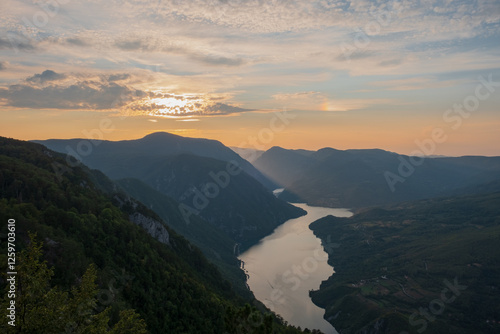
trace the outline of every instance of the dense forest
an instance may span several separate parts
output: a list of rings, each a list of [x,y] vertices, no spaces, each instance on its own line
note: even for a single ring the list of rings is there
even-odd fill
[[[199,250],[161,221],[157,215],[135,200],[126,195],[101,173],[91,171],[84,166],[70,167],[62,156],[40,145],[0,137],[0,211],[1,229],[0,266],[2,273],[0,288],[8,290],[7,271],[7,228],[9,219],[15,219],[18,282],[29,282],[17,287],[18,315],[26,315],[15,319],[20,326],[13,327],[1,322],[2,332],[33,333],[30,328],[36,328],[36,333],[60,333],[62,328],[64,332],[86,333],[147,331],[153,333],[299,333],[300,330],[287,325],[277,316],[267,311],[254,299],[238,295],[230,284]],[[166,231],[159,242],[130,218],[139,216],[149,221],[161,224]],[[68,305],[68,307],[42,308],[46,305]],[[2,296],[2,306],[8,303],[6,292]],[[39,319],[53,319],[46,322]]]
[[[321,238],[325,248],[329,253],[329,262],[335,269],[336,273],[323,283],[318,291],[311,292],[312,299],[318,305],[326,309],[326,318],[341,333],[424,333],[500,333],[500,247],[500,192],[469,196],[453,197],[411,202],[384,208],[366,209],[349,218],[325,217],[311,224],[310,228]],[[485,189],[491,188],[488,184]]]

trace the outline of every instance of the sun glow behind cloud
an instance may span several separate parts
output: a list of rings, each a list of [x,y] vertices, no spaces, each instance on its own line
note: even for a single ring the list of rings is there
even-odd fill
[[[43,133],[43,137],[78,136],[81,130],[69,134],[66,124],[83,122],[89,114],[127,116],[127,126],[116,133],[115,139],[136,136],[142,119],[152,132],[162,125],[196,128],[198,136],[229,137],[229,129],[240,129],[230,135],[253,136],[268,124],[260,117],[273,117],[265,113],[284,109],[308,112],[302,122],[308,125],[297,132],[297,143],[312,148],[312,137],[318,136],[318,145],[338,146],[340,138],[332,135],[332,128],[345,117],[356,121],[348,124],[350,134],[360,132],[354,137],[342,137],[354,146],[386,146],[387,141],[362,136],[366,129],[383,120],[395,127],[384,132],[388,134],[406,126],[413,117],[425,117],[426,124],[440,118],[444,111],[473,92],[479,76],[493,75],[493,82],[500,80],[499,54],[500,10],[497,0],[468,1],[464,0],[377,1],[307,0],[274,1],[244,0],[212,1],[196,0],[151,2],[130,0],[105,0],[59,1],[60,9],[42,25],[27,22],[45,12],[38,1],[4,0],[0,17],[0,123],[4,135],[18,136],[15,126],[29,119],[42,119],[43,126],[26,131],[25,139],[32,139],[32,133]],[[499,133],[494,125],[498,118],[499,95],[495,93],[486,101],[482,101],[479,113],[488,119],[489,133]],[[68,114],[68,121],[62,123],[42,118],[48,111]],[[469,137],[477,142],[477,147],[493,146],[492,141],[480,143],[481,131],[471,127]],[[411,132],[404,131],[407,141],[413,143]],[[258,127],[249,131],[249,125],[259,119]],[[468,118],[469,123],[479,116]]]
[[[189,93],[183,94],[176,94],[166,93],[160,90],[147,93],[143,98],[136,99],[126,105],[121,109],[129,115],[144,115],[157,117],[190,119],[195,116],[197,117],[204,116],[216,116],[227,115],[235,113],[249,111],[230,104],[225,101],[231,97],[227,96],[222,96],[206,94],[193,94]]]
[[[193,114],[200,113],[202,109],[201,108],[204,103],[203,98],[202,98],[187,94],[177,95],[166,97],[152,98],[148,98],[148,100],[143,102],[152,106],[156,106],[156,109],[151,110],[150,116],[174,117],[190,116]]]

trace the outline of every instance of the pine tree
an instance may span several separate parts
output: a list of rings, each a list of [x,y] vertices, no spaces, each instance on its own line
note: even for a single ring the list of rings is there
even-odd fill
[[[147,333],[146,324],[134,310],[121,311],[118,322],[110,329],[109,324],[109,317],[110,307],[98,313],[96,296],[98,292],[96,281],[98,271],[94,265],[90,265],[82,277],[79,286],[72,286],[70,294],[57,287],[51,287],[50,280],[54,274],[53,269],[48,267],[46,261],[42,261],[42,243],[36,241],[36,235],[30,234],[30,246],[20,254],[16,287],[16,315],[15,326],[11,326],[4,320],[0,325],[0,331],[4,333],[67,333],[96,334],[105,333],[122,334],[133,333],[143,334]],[[1,304],[4,311],[10,302],[5,294]]]

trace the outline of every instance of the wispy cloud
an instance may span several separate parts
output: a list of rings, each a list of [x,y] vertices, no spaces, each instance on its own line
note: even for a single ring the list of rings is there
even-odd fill
[[[6,0],[5,10],[0,14],[0,71],[9,73],[9,80],[0,80],[2,104],[14,106],[27,105],[59,108],[105,108],[114,93],[133,95],[137,92],[147,94],[160,88],[167,94],[198,94],[202,96],[229,94],[233,99],[202,104],[204,115],[225,115],[256,109],[273,108],[290,100],[299,108],[321,109],[335,92],[331,87],[335,77],[342,76],[347,88],[361,76],[365,87],[354,87],[358,92],[375,87],[392,91],[413,90],[428,87],[440,88],[462,83],[459,81],[440,81],[435,78],[444,73],[498,68],[499,44],[491,42],[500,38],[500,7],[497,0],[468,1],[464,0],[388,1],[272,0],[263,2],[259,0],[167,0],[155,2],[130,0],[61,2],[58,12],[41,25],[32,20],[43,9],[36,3],[17,0]],[[144,105],[134,98],[131,108],[159,111],[157,101]],[[239,101],[235,91],[245,91],[251,106]],[[192,113],[195,108],[187,109],[185,105],[176,105],[171,111]],[[8,65],[16,68],[17,83],[13,84],[15,74],[5,70]],[[347,58],[342,45],[353,47]],[[381,82],[380,75],[394,76],[389,81]],[[41,97],[41,102],[26,96],[32,93]],[[148,64],[159,64],[159,68],[147,70]],[[79,76],[72,74],[74,66],[78,66]],[[43,94],[53,97],[53,103],[43,98]],[[369,99],[374,97],[361,94],[358,99]],[[54,73],[67,76],[59,78],[50,77]],[[134,74],[139,71],[150,73],[140,76]],[[53,73],[44,73],[48,67]],[[68,101],[69,95],[77,100]]]
[[[386,106],[398,104],[398,101],[391,99],[379,99],[375,98],[369,99],[370,98],[358,99],[343,99],[329,99],[324,102],[323,107],[323,111],[347,111],[367,109],[372,108],[375,106]]]
[[[464,80],[443,80],[441,81],[434,77],[413,77],[409,78],[392,80],[378,81],[370,83],[370,85],[377,87],[383,88],[385,90],[393,90],[397,91],[416,90],[427,89],[447,87],[454,86],[464,83]]]
[[[322,110],[324,103],[328,100],[324,93],[319,92],[315,91],[305,91],[307,92],[281,93],[272,95],[273,99],[292,109],[307,110]]]
[[[36,44],[27,38],[20,34],[16,33],[8,33],[5,38],[0,37],[0,50],[4,49],[5,50],[11,50],[32,51],[36,49]]]

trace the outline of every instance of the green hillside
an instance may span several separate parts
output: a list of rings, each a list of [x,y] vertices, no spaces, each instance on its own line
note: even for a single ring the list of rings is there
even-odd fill
[[[244,273],[240,268],[240,265],[235,253],[235,241],[211,224],[207,222],[197,215],[191,216],[189,224],[186,223],[179,209],[179,203],[167,196],[153,189],[139,180],[135,179],[123,179],[116,182],[133,197],[139,200],[159,215],[166,224],[185,237],[193,244],[200,248],[206,257],[220,269],[225,278],[229,280],[240,295],[251,297],[251,291],[248,290],[246,283],[246,277]]]
[[[134,309],[145,322],[150,333],[238,333],[245,329],[250,333],[298,333],[296,329],[282,325],[277,318],[244,304],[245,300],[236,294],[227,280],[222,276],[214,265],[208,262],[199,249],[192,245],[163,223],[157,215],[135,200],[117,192],[110,196],[99,190],[106,187],[94,185],[92,179],[101,178],[101,184],[113,186],[101,173],[91,173],[83,167],[72,168],[66,165],[64,158],[40,145],[0,137],[0,204],[1,236],[0,269],[3,273],[0,288],[6,288],[7,245],[5,241],[8,219],[16,219],[16,251],[19,255],[29,244],[28,232],[36,232],[43,245],[43,256],[49,267],[53,268],[55,274],[50,281],[51,286],[65,292],[78,285],[86,270],[94,264],[97,269],[97,281],[98,287],[97,304],[92,305],[95,311],[110,307],[110,326],[117,322],[121,310]],[[149,223],[154,227],[147,230],[163,242],[158,241],[145,231]],[[61,332],[54,328],[45,330],[46,333]],[[2,305],[6,302],[7,294],[2,294]],[[88,321],[93,317],[90,312],[83,320]],[[19,268],[23,268],[23,263],[18,263]],[[74,289],[71,295],[78,296]],[[130,221],[144,225],[140,227]],[[14,332],[19,332],[20,328],[14,328]]]
[[[302,210],[277,198],[266,187],[272,187],[272,184],[247,161],[219,142],[213,140],[186,138],[166,133],[155,133],[138,140],[118,141],[119,142],[104,141],[95,144],[91,152],[77,156],[84,164],[99,170],[115,181],[123,178],[135,178],[147,184],[149,187],[182,203],[183,218],[189,224],[192,217],[199,215],[228,237],[241,245],[241,251],[256,243],[262,238],[271,233],[278,226],[290,218],[295,218],[306,213]],[[61,153],[73,153],[76,157],[77,147],[82,140],[47,140],[38,142]],[[142,187],[136,192],[129,186],[129,191],[137,193],[145,190]],[[67,156],[68,161],[73,161],[74,158]],[[180,231],[184,236],[189,237]]]
[[[321,285],[320,290],[311,293],[314,302],[327,310],[325,318],[343,333],[397,333],[405,332],[414,333],[499,333],[500,303],[500,192],[490,194],[447,198],[407,203],[392,207],[372,209],[361,212],[350,218],[337,218],[329,216],[312,223],[310,227],[322,240],[325,248],[329,253],[329,262],[337,272]]]

